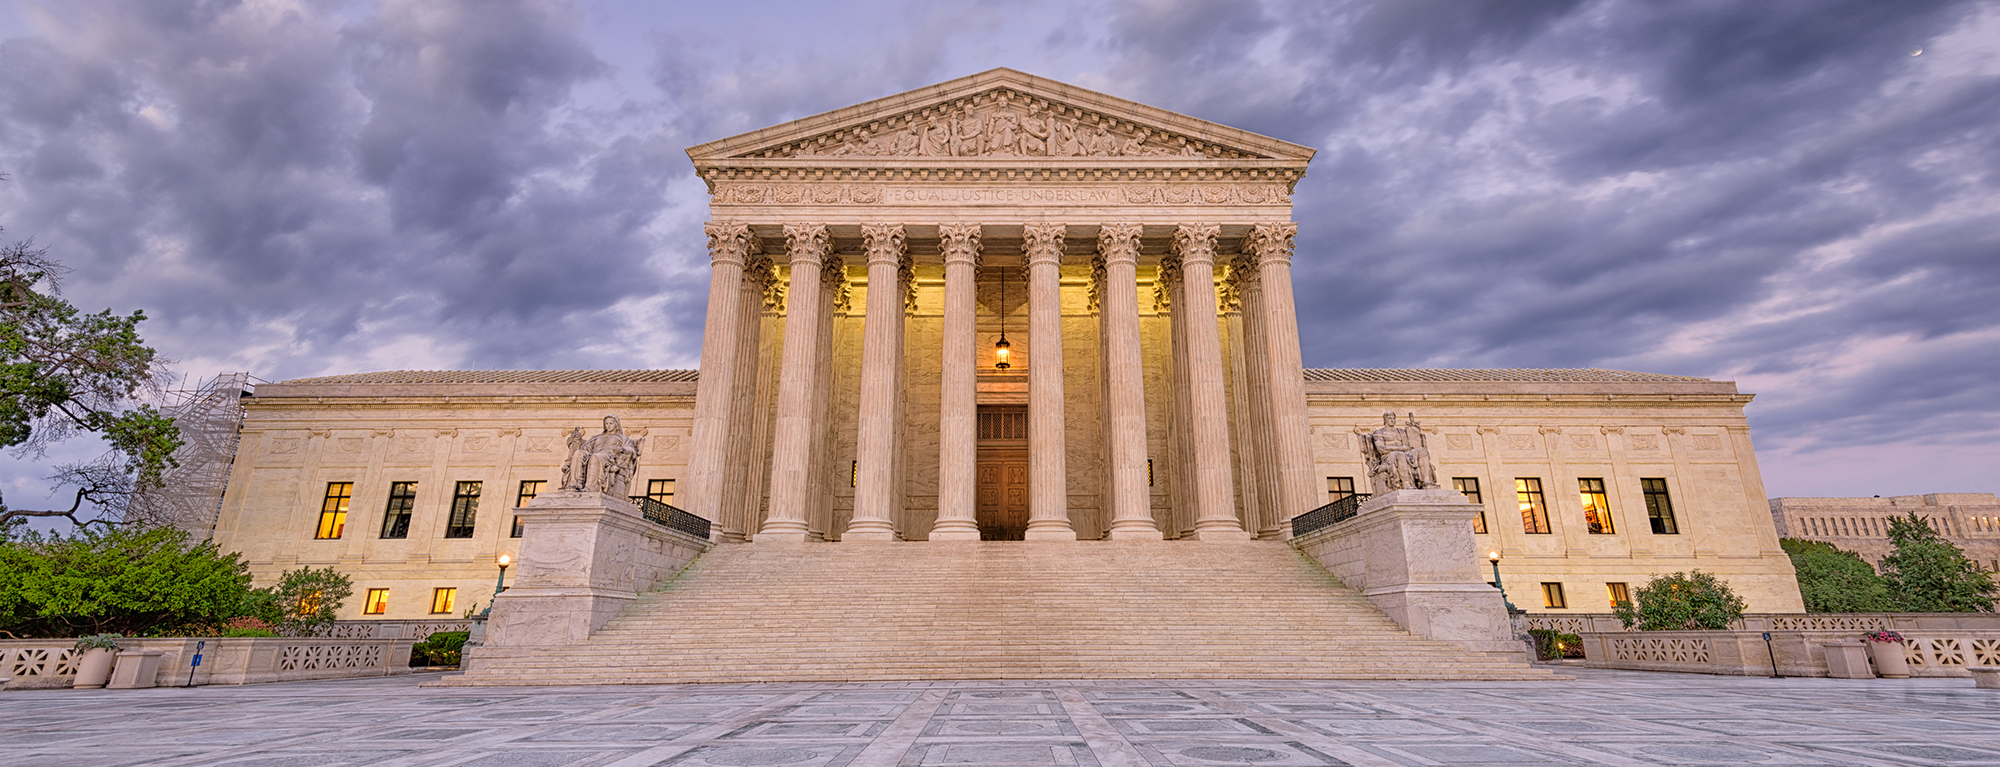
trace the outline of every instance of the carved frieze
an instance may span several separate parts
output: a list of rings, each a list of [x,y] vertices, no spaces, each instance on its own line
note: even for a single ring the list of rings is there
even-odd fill
[[[1248,205],[1289,204],[1292,196],[1286,183],[1147,184],[1086,186],[995,185],[965,186],[775,183],[720,182],[714,186],[712,204],[799,205],[853,205],[960,206],[970,204],[1007,205]]]

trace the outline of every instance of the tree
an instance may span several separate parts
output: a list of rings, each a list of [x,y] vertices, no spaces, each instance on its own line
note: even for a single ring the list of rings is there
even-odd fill
[[[54,478],[60,487],[75,488],[69,508],[9,509],[0,499],[0,522],[23,517],[66,517],[74,524],[111,523],[135,490],[156,485],[182,441],[171,419],[149,405],[134,405],[133,396],[163,380],[165,361],[143,343],[137,331],[143,311],[120,317],[107,311],[86,315],[61,298],[59,278],[65,270],[29,241],[0,248],[0,446],[38,455],[51,444],[85,433],[100,435],[112,450],[97,461],[57,467]]]
[[[307,566],[285,573],[268,592],[266,616],[281,634],[293,636],[310,636],[334,622],[338,609],[353,590],[351,579],[329,567],[317,569]]]
[[[109,632],[137,636],[186,631],[219,624],[243,614],[252,604],[251,576],[238,554],[221,554],[212,542],[193,542],[178,528],[112,527],[86,527],[69,536],[27,532],[11,542],[0,543],[0,629],[23,636],[68,636]]]
[[[1654,578],[1633,594],[1635,601],[1619,602],[1614,612],[1628,629],[1636,625],[1641,630],[1722,630],[1741,617],[1747,606],[1744,600],[1735,594],[1726,582],[1714,575],[1697,570],[1684,573],[1678,572]]]
[[[1876,573],[1875,569],[1857,555],[1840,549],[1829,543],[1791,538],[1784,538],[1780,543],[1793,562],[1799,588],[1808,612],[1850,613],[1855,612],[1885,612],[1897,610],[1888,582]]]
[[[1941,536],[1928,522],[1913,511],[1908,516],[1889,519],[1888,532],[1895,550],[1883,560],[1883,575],[1899,610],[1909,612],[1993,612],[1995,597],[1995,584],[1990,574],[1981,571],[1959,548]]]

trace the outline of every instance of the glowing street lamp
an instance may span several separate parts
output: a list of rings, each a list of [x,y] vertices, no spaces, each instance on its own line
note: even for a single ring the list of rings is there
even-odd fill
[[[499,570],[499,574],[494,594],[496,596],[505,590],[504,582],[505,578],[505,572],[511,561],[511,557],[507,554],[503,553],[498,556],[497,562]]]
[[[1489,551],[1489,558],[1493,571],[1495,587],[1500,590],[1505,605],[1510,614],[1519,611],[1506,596],[1498,565],[1500,554],[1497,550]]]

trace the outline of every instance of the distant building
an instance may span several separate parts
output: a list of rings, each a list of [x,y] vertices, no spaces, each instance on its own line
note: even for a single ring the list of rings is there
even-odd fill
[[[1907,496],[1857,498],[1771,498],[1769,504],[1775,527],[1785,537],[1826,542],[1853,553],[1879,568],[1883,558],[1894,550],[1888,535],[1888,519],[1914,513],[1929,520],[1931,526],[1985,570],[2000,571],[2000,501],[1991,493],[1939,493]]]

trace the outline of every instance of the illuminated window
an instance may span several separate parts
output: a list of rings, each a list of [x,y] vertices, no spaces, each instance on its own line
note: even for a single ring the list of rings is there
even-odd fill
[[[1615,529],[1610,510],[1604,483],[1601,478],[1579,478],[1579,494],[1588,530],[1591,534],[1615,534]]]
[[[1336,502],[1355,495],[1354,480],[1350,477],[1328,477],[1327,482],[1329,497],[1329,502]]]
[[[520,482],[515,507],[523,507],[536,498],[544,489],[546,485],[546,480],[524,480]],[[517,515],[513,517],[510,538],[522,538],[524,528],[521,518]]]
[[[1554,609],[1566,609],[1566,604],[1562,582],[1542,582],[1541,586],[1545,608]]]
[[[671,505],[674,497],[675,479],[654,479],[648,481],[646,497],[661,504]]]
[[[431,608],[431,614],[447,614],[452,613],[455,603],[456,588],[435,588]]]
[[[349,482],[329,482],[327,488],[315,535],[316,539],[339,539],[344,532],[345,520],[349,507],[353,483]]]
[[[1610,605],[1615,608],[1621,603],[1630,602],[1629,591],[1627,583],[1617,582],[1606,583]]]
[[[407,538],[416,496],[417,482],[392,482],[385,514],[381,537],[385,539],[400,539]]]
[[[1457,477],[1452,479],[1454,490],[1464,495],[1469,503],[1481,505],[1479,516],[1474,522],[1474,532],[1478,534],[1484,534],[1488,532],[1479,482],[1477,478],[1469,477]]]
[[[320,610],[322,602],[322,593],[317,590],[311,590],[300,595],[294,606],[295,615],[302,617],[312,616]]]
[[[1654,534],[1677,534],[1677,525],[1665,478],[1641,478],[1641,484],[1650,524]]]
[[[386,611],[389,589],[369,589],[367,593],[364,614],[373,615],[383,615]]]
[[[1525,534],[1550,534],[1550,528],[1541,484],[1539,478],[1516,478],[1517,499],[1523,522]]]
[[[473,534],[477,509],[482,483],[477,481],[462,481],[457,482],[448,523],[444,538],[471,538]]]

